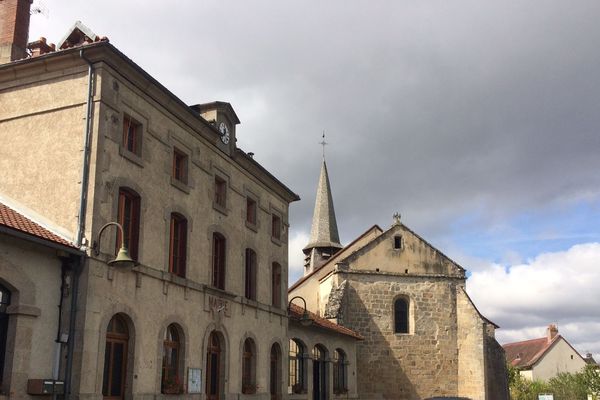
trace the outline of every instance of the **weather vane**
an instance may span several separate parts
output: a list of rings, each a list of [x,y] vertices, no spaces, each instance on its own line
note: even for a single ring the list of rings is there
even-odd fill
[[[318,143],[321,144],[323,148],[322,153],[324,159],[325,157],[325,147],[328,143],[325,140],[325,133],[323,130],[322,138],[322,142]]]

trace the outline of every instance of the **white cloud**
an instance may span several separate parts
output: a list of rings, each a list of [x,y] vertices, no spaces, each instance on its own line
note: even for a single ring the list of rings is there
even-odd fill
[[[498,264],[489,264],[487,268],[481,268],[473,272],[467,283],[468,292],[482,313],[502,327],[497,334],[498,340],[502,343],[542,337],[549,323],[557,323],[561,334],[581,353],[592,352],[597,357],[600,353],[600,311],[600,292],[597,287],[600,280],[600,243],[577,244],[565,251],[544,253],[523,263],[506,267]]]
[[[303,275],[303,268],[304,258],[302,250],[308,243],[309,239],[309,233],[304,231],[300,231],[292,234],[289,240],[289,246],[288,250],[289,258],[289,284],[292,284]]]

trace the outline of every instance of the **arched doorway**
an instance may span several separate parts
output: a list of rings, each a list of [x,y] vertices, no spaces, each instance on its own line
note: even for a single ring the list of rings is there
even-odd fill
[[[326,356],[326,352],[325,348],[320,345],[316,345],[313,350],[313,400],[327,400],[327,394],[328,390],[327,385],[327,375]]]
[[[206,400],[219,400],[221,391],[222,383],[221,379],[222,371],[222,350],[221,341],[219,335],[216,331],[212,331],[209,337],[207,349],[206,368]]]
[[[276,343],[274,343],[271,348],[270,357],[270,384],[269,382],[270,390],[271,400],[280,400],[281,376],[281,351],[279,345]]]
[[[112,317],[107,327],[105,353],[103,381],[103,387],[102,392],[105,399],[123,399],[125,395],[127,364],[127,358],[129,338],[129,332],[126,322],[122,316],[117,314]]]
[[[0,285],[0,388],[2,388],[2,384],[4,372],[4,367],[6,355],[6,347],[8,331],[9,314],[7,314],[6,310],[10,303],[11,292],[4,287]]]

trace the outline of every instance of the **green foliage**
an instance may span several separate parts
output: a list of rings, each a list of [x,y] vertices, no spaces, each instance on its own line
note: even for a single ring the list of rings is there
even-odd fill
[[[511,400],[538,400],[538,394],[549,393],[554,394],[554,400],[587,400],[587,394],[600,394],[600,371],[599,369],[588,366],[581,372],[572,374],[570,373],[561,373],[547,382],[537,381],[531,381],[522,377],[517,369],[509,365],[507,366],[510,394]],[[600,396],[594,396],[594,400],[600,400]]]

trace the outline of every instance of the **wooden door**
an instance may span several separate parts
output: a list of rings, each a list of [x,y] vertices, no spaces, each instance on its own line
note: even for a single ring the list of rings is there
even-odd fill
[[[104,366],[103,387],[103,395],[105,399],[123,399],[125,395],[127,364],[127,357],[129,336],[127,326],[124,320],[119,315],[115,315],[110,321],[107,329]]]
[[[213,331],[210,335],[207,351],[206,380],[206,400],[220,400],[220,390],[221,360],[221,350],[220,341],[217,333]]]

